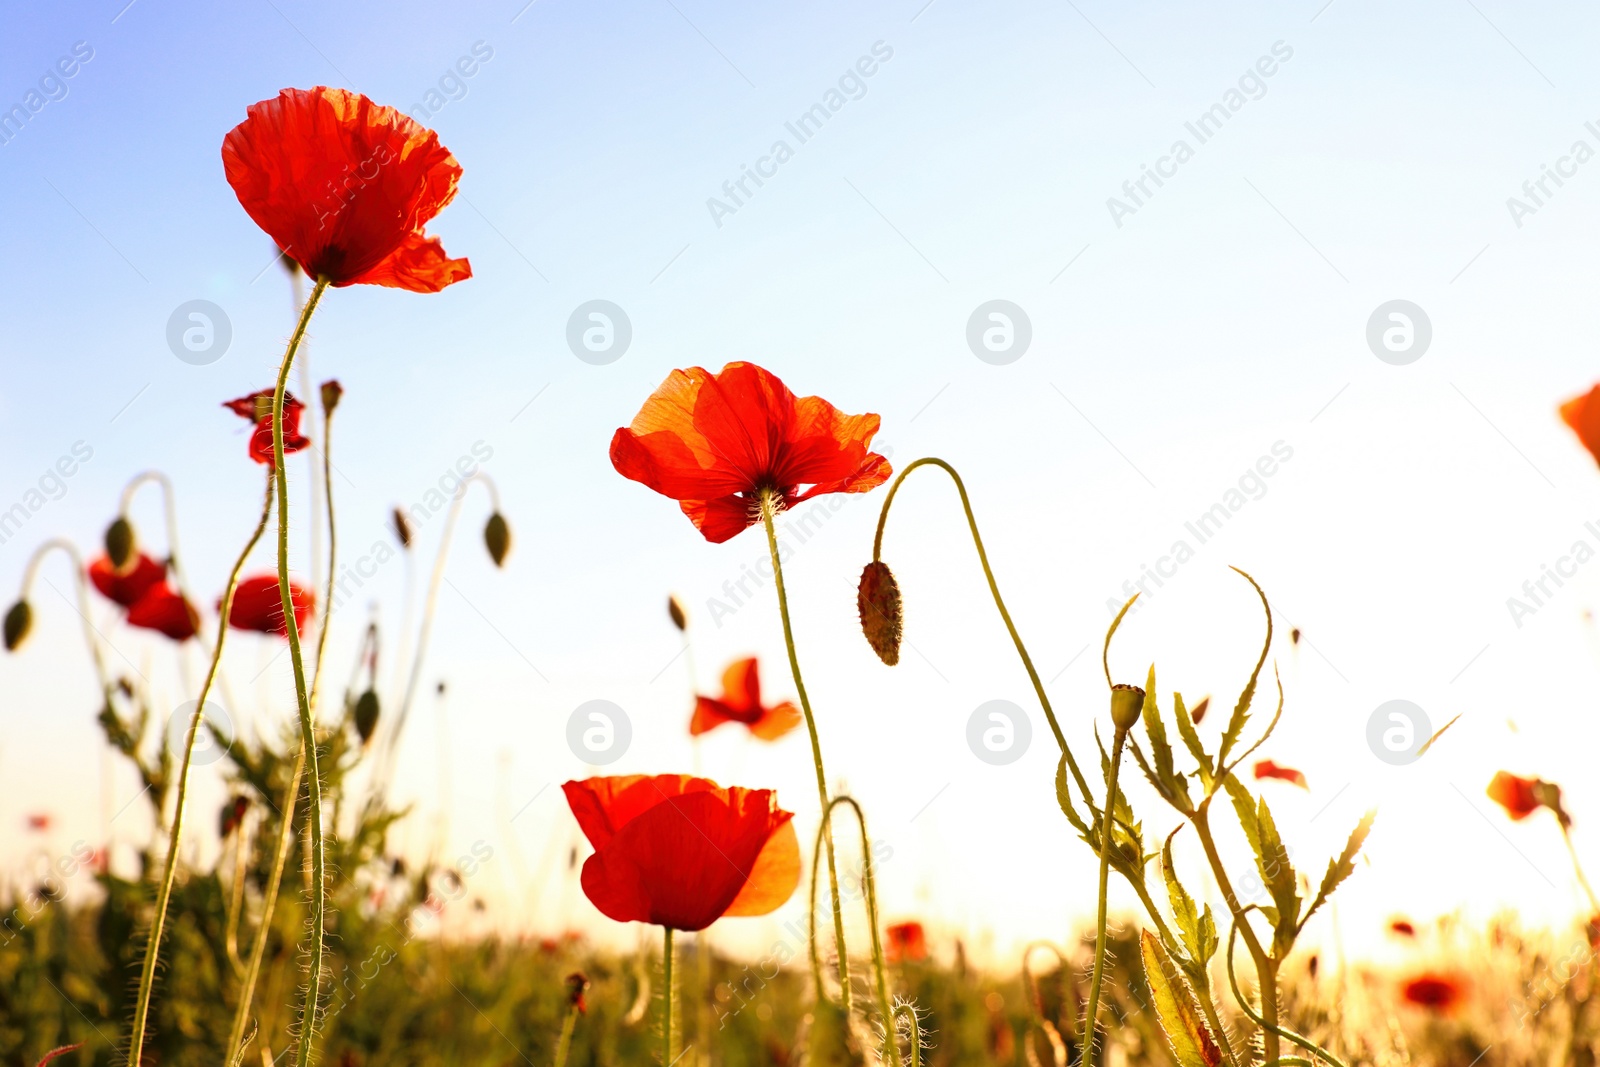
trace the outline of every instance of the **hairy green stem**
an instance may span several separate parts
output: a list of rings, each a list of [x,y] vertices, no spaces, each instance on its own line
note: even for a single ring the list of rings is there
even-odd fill
[[[1086,1007],[1082,1041],[1083,1052],[1082,1063],[1092,1065],[1097,1028],[1098,1012],[1105,967],[1107,932],[1109,859],[1113,843],[1112,834],[1120,764],[1128,730],[1120,727],[1115,730],[1108,780],[1108,789],[1101,832],[1100,865],[1098,875],[1098,907],[1095,957]]]
[[[1256,1014],[1242,994],[1236,978],[1233,960],[1235,936],[1241,929],[1249,930],[1242,918],[1236,915],[1231,922],[1225,961],[1227,973],[1232,991],[1243,1012],[1261,1027],[1271,1042],[1271,1049],[1266,1051],[1264,1067],[1274,1064],[1306,1063],[1296,1058],[1281,1058],[1278,1049],[1278,1038],[1285,1038],[1320,1057],[1334,1067],[1347,1067],[1342,1061],[1309,1038],[1278,1025],[1275,1012],[1270,1016]],[[1275,981],[1275,969],[1270,976],[1261,976],[1264,990],[1268,981]],[[1263,993],[1263,1008],[1267,1002]],[[1244,911],[1253,910],[1254,905]]]
[[[841,1006],[848,1019],[852,1000],[847,953],[833,839],[829,824],[830,800],[816,723],[800,669],[793,633],[774,520],[779,497],[769,489],[760,493],[759,506],[767,537],[779,608],[789,662],[810,738],[823,824],[823,839],[825,843],[839,975]],[[812,955],[819,992],[821,988],[820,969],[815,966],[818,960],[813,937]]]
[[[167,854],[145,951],[129,1040],[129,1066],[139,1067],[147,1028],[148,1014],[165,920],[175,879],[186,804],[189,773],[194,747],[204,715],[205,703],[217,675],[225,642],[229,614],[240,574],[249,556],[263,535],[269,518],[274,494],[272,477],[269,471],[260,520],[234,564],[225,587],[220,612],[217,638],[208,669],[187,729],[177,782],[176,805],[169,833]]]
[[[907,1017],[909,1022],[910,1038],[910,1067],[922,1067],[922,1045],[920,1028],[915,1008],[910,1003],[903,1003],[894,1007],[894,1012],[891,1022],[891,1029],[898,1027],[899,1021],[902,1017]]]
[[[1248,909],[1242,906],[1234,891],[1218,851],[1209,824],[1209,798],[1197,808],[1191,818],[1214,876],[1235,923],[1243,935],[1257,970],[1262,1004],[1264,1040],[1263,1045],[1265,1060],[1276,1060],[1280,1054],[1279,1036],[1277,1032],[1278,1008],[1276,981],[1276,963],[1266,951],[1253,929],[1245,919]],[[1238,995],[1237,984],[1233,990],[1247,1014],[1252,1014]]]
[[[289,581],[289,509],[283,419],[286,385],[296,354],[305,337],[309,322],[330,281],[325,277],[319,278],[306,302],[282,360],[273,397],[272,416],[273,451],[278,490],[278,523],[277,536],[279,588],[285,631],[289,645],[303,745],[308,773],[308,818],[312,873],[311,914],[311,941],[307,969],[307,986],[301,1013],[296,1067],[309,1067],[314,1042],[322,973],[326,919],[326,877],[320,777],[317,761],[314,720]]]
[[[568,1012],[559,1035],[553,1061],[554,1067],[565,1067],[568,1058],[577,1020],[580,1010],[577,1005],[573,1005]]]

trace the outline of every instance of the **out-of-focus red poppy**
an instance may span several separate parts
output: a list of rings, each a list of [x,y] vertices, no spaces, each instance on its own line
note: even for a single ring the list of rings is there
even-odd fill
[[[1397,918],[1390,921],[1388,925],[1388,930],[1397,936],[1412,938],[1416,936],[1415,926],[1407,919]]]
[[[130,625],[155,630],[180,643],[196,635],[199,623],[198,616],[193,607],[164,581],[143,595],[128,611],[127,620]]]
[[[1591,390],[1560,405],[1559,412],[1561,418],[1574,432],[1586,449],[1600,462],[1600,385],[1596,385]]]
[[[241,825],[250,805],[250,799],[244,795],[237,795],[224,805],[219,814],[219,832],[221,837],[226,839]]]
[[[38,812],[26,814],[25,820],[28,830],[42,833],[48,831],[53,824],[53,817],[47,813]]]
[[[636,775],[569,781],[563,786],[570,808],[595,851],[582,865],[581,884],[587,897],[603,913],[619,922],[640,921],[685,931],[701,930],[723,916],[767,915],[787,901],[800,881],[800,854],[790,812],[779,809],[772,790],[717,786],[713,781],[684,775]]]
[[[1269,759],[1264,759],[1255,763],[1253,771],[1255,780],[1272,779],[1281,780],[1298,786],[1304,789],[1309,789],[1305,775],[1300,771],[1291,767],[1280,765]]]
[[[1454,977],[1435,973],[1426,973],[1406,980],[1401,987],[1402,998],[1408,1003],[1440,1014],[1449,1014],[1459,1007],[1464,1000],[1467,992],[1464,982]]]
[[[151,589],[165,581],[166,566],[141,552],[120,572],[105,555],[91,561],[87,569],[90,582],[99,593],[124,608],[131,607]]]
[[[438,238],[425,237],[424,228],[454,197],[463,169],[434,133],[403,114],[348,90],[320,86],[307,90],[291,88],[248,107],[246,120],[226,135],[221,152],[227,178],[249,216],[313,279],[328,278],[332,285],[371,284],[433,293],[472,275],[468,260],[448,258]]]
[[[890,962],[912,962],[926,959],[928,954],[925,930],[922,924],[916,920],[888,925],[885,930],[887,940],[886,955]]]
[[[616,430],[609,453],[617,472],[675,500],[708,541],[723,543],[760,520],[759,501],[764,491],[778,494],[785,509],[819,494],[867,491],[885,482],[892,472],[888,459],[868,449],[881,421],[876,414],[846,416],[820,397],[796,397],[775,375],[752,363],[734,362],[715,375],[700,367],[673,371],[645,403],[630,425]]]
[[[284,621],[278,578],[275,574],[262,574],[241,580],[236,588],[228,624],[236,629],[289,636]],[[315,595],[311,590],[291,580],[290,585],[291,601],[297,634],[303,634],[306,621],[314,609]]]
[[[252,459],[264,465],[272,465],[274,455],[272,412],[274,389],[264,389],[225,403],[224,407],[255,424],[249,446],[249,453]],[[286,456],[310,446],[310,440],[300,433],[300,422],[305,405],[291,394],[286,392],[283,405],[284,451]]]
[[[1486,791],[1487,795],[1502,807],[1513,821],[1521,821],[1542,807],[1550,809],[1563,827],[1570,827],[1571,820],[1562,803],[1560,786],[1538,778],[1521,777],[1502,770],[1495,774]]]
[[[722,680],[723,696],[719,699],[699,695],[690,726],[690,734],[697,736],[727,722],[745,723],[752,735],[764,740],[775,740],[794,728],[801,720],[801,714],[794,704],[787,701],[768,708],[762,704],[757,659],[752,657],[734,662],[725,671]]]

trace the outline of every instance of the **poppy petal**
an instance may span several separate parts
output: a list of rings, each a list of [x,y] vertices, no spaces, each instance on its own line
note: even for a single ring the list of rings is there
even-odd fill
[[[470,262],[465,258],[454,259],[445,254],[440,238],[411,233],[393,253],[374,267],[352,280],[350,284],[373,284],[424,293],[438,292],[452,284],[472,277]]]
[[[786,903],[798,886],[801,873],[801,855],[792,820],[788,820],[769,839],[759,855],[742,889],[723,914],[729,916],[757,916],[771,913]]]
[[[751,734],[759,739],[769,741],[777,740],[798,726],[802,721],[802,713],[792,702],[785,702],[765,711],[749,726]]]

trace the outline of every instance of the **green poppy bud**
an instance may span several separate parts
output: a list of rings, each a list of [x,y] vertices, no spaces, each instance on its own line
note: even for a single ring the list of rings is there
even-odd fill
[[[502,566],[510,548],[511,538],[508,524],[500,513],[496,512],[490,516],[485,528],[484,539],[490,555],[497,567]]]
[[[136,540],[132,526],[125,517],[119,516],[107,528],[104,537],[104,544],[107,556],[114,569],[121,571],[133,558]]]
[[[4,619],[3,630],[5,648],[9,651],[14,651],[26,638],[31,629],[32,621],[31,606],[24,600],[20,600],[9,609]]]
[[[884,663],[891,666],[897,664],[902,633],[902,602],[897,582],[891,570],[882,561],[873,561],[863,570],[858,587],[858,611],[862,630],[869,644]]]
[[[336,379],[330,379],[320,385],[320,396],[324,411],[326,415],[331,415],[339,404],[343,391],[342,387]]]
[[[1129,730],[1139,721],[1146,692],[1140,687],[1124,684],[1117,684],[1111,688],[1111,716],[1114,726],[1119,730]]]
[[[356,699],[353,715],[356,730],[363,744],[369,743],[375,732],[378,723],[380,710],[379,699],[375,691],[369,688]]]

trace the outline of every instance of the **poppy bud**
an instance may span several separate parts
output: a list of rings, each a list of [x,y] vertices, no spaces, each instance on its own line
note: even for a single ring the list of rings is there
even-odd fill
[[[580,1014],[586,1012],[586,1005],[584,995],[590,983],[586,976],[580,972],[575,972],[567,976],[566,981],[568,989],[569,1005],[577,1010]]]
[[[331,415],[339,404],[343,391],[342,387],[336,379],[331,379],[321,384],[320,389],[321,400],[325,415]]]
[[[902,630],[902,603],[897,581],[886,564],[875,560],[863,569],[858,588],[858,611],[863,632],[869,644],[884,663],[891,666],[898,663]]]
[[[238,829],[250,805],[250,801],[247,796],[239,795],[224,805],[220,812],[219,819],[219,826],[220,836],[225,839]]]
[[[674,625],[681,631],[687,631],[688,621],[686,610],[675,595],[669,595],[668,607],[669,615]]]
[[[498,511],[490,516],[484,531],[484,539],[490,555],[497,567],[502,566],[510,548],[510,533],[508,523]]]
[[[1209,708],[1210,697],[1208,695],[1191,709],[1191,719],[1193,723],[1197,725],[1202,722]]]
[[[1111,716],[1114,726],[1119,730],[1130,730],[1140,719],[1145,693],[1141,687],[1124,684],[1115,684],[1111,691]]]
[[[394,507],[392,514],[392,518],[394,529],[403,549],[409,549],[412,542],[412,530],[409,522],[405,514],[399,507]]]
[[[354,721],[357,732],[363,744],[368,743],[374,734],[378,722],[380,709],[379,700],[375,691],[369,688],[358,696],[354,709]]]
[[[8,611],[4,619],[3,629],[4,643],[7,651],[14,651],[24,641],[31,629],[32,621],[31,607],[26,600],[19,600]]]
[[[135,539],[133,528],[125,517],[119,516],[107,528],[104,537],[106,554],[114,569],[120,572],[128,565],[134,555]]]

